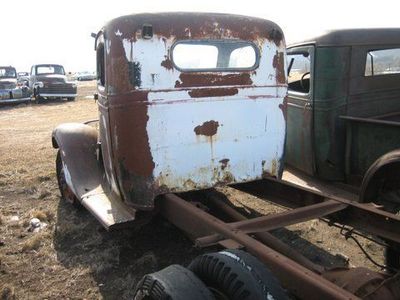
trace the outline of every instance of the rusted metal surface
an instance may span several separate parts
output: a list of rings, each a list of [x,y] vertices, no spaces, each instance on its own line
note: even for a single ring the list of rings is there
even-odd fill
[[[201,125],[199,125],[194,128],[194,133],[195,131],[196,135],[201,135],[211,137],[216,134],[219,126],[219,123],[215,121],[212,120],[210,121],[205,122]]]
[[[364,299],[369,300],[392,299],[400,299],[400,273],[399,273],[395,275],[394,276],[387,279],[383,282],[380,285],[376,290],[364,297]]]
[[[331,195],[327,196],[320,192],[288,182],[274,180],[270,179],[262,182],[241,184],[234,187],[243,191],[280,205],[292,208],[296,208],[319,203],[328,200],[333,200],[346,205],[346,208],[336,213],[331,214],[328,218],[332,221],[351,226],[360,231],[368,233],[391,241],[400,242],[400,217],[379,209],[372,205],[360,203]]]
[[[290,247],[268,232],[262,232],[254,234],[256,238],[269,247],[295,261],[301,265],[321,275],[325,268],[316,264],[315,264],[301,254],[297,251]],[[248,219],[236,210],[224,202],[224,200],[219,198],[213,197],[206,195],[207,200],[211,201],[212,205],[216,208],[218,212],[228,216],[232,221],[243,221]],[[207,240],[200,238],[196,239],[196,245],[202,246],[202,241],[205,245],[208,242],[209,244],[213,244],[220,241],[223,237],[217,234],[209,235]]]
[[[61,125],[54,129],[52,136],[53,147],[60,149],[65,179],[66,183],[75,196],[99,221],[106,229],[111,230],[127,226],[131,221],[135,220],[136,211],[124,204],[118,196],[113,194],[103,175],[103,171],[96,157],[97,139],[97,132],[92,126],[76,123],[67,123]]]
[[[332,213],[340,211],[346,208],[348,205],[332,200],[328,200],[323,202],[287,211],[269,216],[265,216],[237,222],[228,225],[247,233],[252,233],[263,232],[307,221],[326,216]]]
[[[188,233],[190,236],[195,237],[205,236],[211,233],[217,233],[246,247],[246,250],[257,257],[271,269],[285,287],[301,299],[358,299],[358,297],[335,285],[329,281],[316,274],[270,248],[239,230],[232,228],[225,223],[173,194],[166,194],[159,200],[158,204],[161,212],[169,221]]]
[[[358,297],[363,298],[374,291],[389,277],[382,274],[374,272],[366,268],[360,267],[351,269],[345,268],[334,269],[326,272],[323,275],[323,277],[333,282],[339,286],[349,291]],[[388,298],[380,298],[383,299],[393,299],[393,296]]]
[[[268,233],[262,232],[254,234],[255,239],[239,227],[231,225],[238,224],[250,224],[262,220],[263,217],[248,220],[220,199],[205,197],[222,212],[231,217],[237,223],[225,223],[202,209],[203,205],[193,204],[173,194],[167,194],[158,200],[157,205],[164,217],[188,234],[195,242],[197,246],[204,247],[218,243],[224,247],[233,248],[243,248],[257,257],[271,269],[285,287],[299,299],[398,299],[400,292],[398,284],[400,280],[400,273],[391,277],[389,274],[375,272],[365,268],[336,268],[326,269],[316,265]],[[352,205],[344,204],[336,199],[320,203],[320,207],[329,205],[334,210],[340,208],[335,206],[335,202],[344,210],[353,210]],[[308,197],[305,202],[310,203],[312,197]],[[370,221],[362,220],[363,224]],[[312,206],[311,211],[318,206]],[[366,208],[361,206],[361,211]],[[272,250],[276,249],[279,253]]]
[[[152,210],[154,197],[160,194],[208,188],[222,184],[251,181],[268,176],[280,177],[283,166],[282,162],[285,133],[285,123],[283,107],[286,93],[285,41],[281,29],[274,23],[261,19],[235,15],[192,13],[163,13],[159,14],[142,14],[120,17],[108,23],[99,34],[97,39],[98,51],[104,48],[104,56],[98,56],[98,60],[104,59],[105,80],[99,86],[101,114],[108,124],[107,128],[100,126],[102,140],[102,148],[108,148],[107,168],[114,171],[107,177],[115,177],[115,186],[128,204],[142,210]],[[172,53],[174,45],[180,41],[241,41],[253,45],[256,56],[256,66],[248,70],[200,71],[185,71],[178,69],[175,65]],[[142,37],[143,24],[152,29],[152,36]],[[108,134],[109,140],[103,140]]]
[[[370,300],[393,299],[400,299],[400,273],[391,277],[382,273],[372,272],[368,268],[359,267],[354,269],[341,268],[328,271],[323,274],[323,277],[333,282],[339,286],[351,292],[361,298]]]

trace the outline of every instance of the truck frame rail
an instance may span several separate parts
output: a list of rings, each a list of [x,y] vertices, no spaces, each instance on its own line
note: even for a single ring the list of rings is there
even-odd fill
[[[188,234],[197,247],[206,247],[217,244],[225,248],[234,249],[243,248],[261,260],[279,279],[285,288],[301,299],[398,299],[400,295],[400,273],[392,276],[387,273],[375,272],[365,268],[353,268],[327,269],[312,262],[268,232],[275,229],[318,218],[326,220],[332,225],[349,226],[353,231],[375,236],[384,241],[391,241],[400,244],[400,217],[386,212],[371,204],[363,204],[337,197],[327,197],[316,191],[312,191],[289,182],[271,179],[261,181],[242,184],[233,187],[237,189],[273,203],[290,208],[290,210],[272,215],[248,219],[225,202],[212,196],[206,192],[201,192],[208,206],[212,207],[218,214],[211,214],[202,201],[188,201],[176,194],[167,194],[160,197],[156,203],[162,215],[169,221]]]

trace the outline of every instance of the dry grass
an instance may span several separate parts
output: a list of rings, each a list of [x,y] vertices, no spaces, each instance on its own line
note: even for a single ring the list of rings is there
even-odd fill
[[[41,222],[45,222],[48,221],[48,217],[45,211],[39,210],[34,210],[31,215],[32,215],[32,218],[36,218],[40,220]]]
[[[1,293],[0,299],[3,300],[12,300],[16,299],[15,292],[15,291],[14,287],[6,285],[2,288]]]
[[[26,252],[34,250],[38,250],[41,245],[43,240],[44,240],[44,236],[40,234],[37,234],[26,241],[24,242],[21,250],[22,252]]]

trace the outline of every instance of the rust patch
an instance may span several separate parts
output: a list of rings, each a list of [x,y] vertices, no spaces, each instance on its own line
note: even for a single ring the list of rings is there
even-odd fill
[[[119,160],[124,162],[124,166],[128,172],[140,176],[146,177],[151,176],[155,165],[151,154],[146,126],[149,118],[147,114],[147,101],[148,91],[144,92],[136,92],[113,98],[113,100],[118,100],[118,107],[110,106],[110,124],[112,131],[113,145],[115,142],[114,155]],[[133,102],[134,99],[134,105],[125,105]]]
[[[154,34],[168,38],[172,36],[177,39],[222,38],[233,38],[247,40],[256,40],[259,38],[266,38],[272,40],[278,45],[283,41],[283,34],[280,28],[274,23],[264,19],[245,16],[226,14],[198,13],[173,13],[139,14],[120,17],[111,21],[108,25],[110,32],[114,32],[119,29],[122,33],[121,38],[126,38],[137,39],[141,37],[134,34],[141,30],[144,23],[152,25]]]
[[[282,104],[279,104],[279,107],[282,111],[285,122],[287,121],[287,116],[288,102],[288,98],[289,97],[285,96]]]
[[[286,77],[284,65],[284,53],[280,52],[277,51],[273,59],[273,66],[276,70],[276,79],[277,83],[281,83],[282,84],[286,83]]]
[[[211,137],[212,136],[216,134],[219,126],[219,123],[216,121],[211,120],[211,121],[204,122],[202,125],[196,126],[194,129],[194,133],[195,131],[196,135],[202,135]]]
[[[279,47],[281,42],[283,39],[283,32],[276,28],[274,28],[270,31],[269,38],[273,40],[276,45],[277,46]]]
[[[247,96],[249,99],[256,100],[262,98],[276,98],[276,96],[272,95],[251,95]]]
[[[252,85],[252,81],[249,73],[229,74],[224,75],[216,73],[201,73],[203,74],[195,73],[181,73],[180,77],[180,81],[176,81],[175,87],[190,87],[213,86],[225,86],[248,85]]]
[[[221,169],[224,170],[225,170],[226,166],[227,167],[229,160],[230,159],[224,158],[226,159],[222,159],[219,161],[221,164]]]
[[[172,61],[166,56],[165,55],[165,60],[161,62],[161,66],[162,66],[168,70],[172,70],[174,67]]]
[[[238,94],[238,89],[236,88],[216,88],[212,89],[197,89],[189,91],[188,94],[193,98],[213,97],[232,96]]]

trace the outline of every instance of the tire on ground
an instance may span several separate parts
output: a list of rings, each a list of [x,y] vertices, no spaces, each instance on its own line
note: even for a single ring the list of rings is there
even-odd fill
[[[188,299],[195,300],[208,300],[215,299],[212,294],[202,282],[189,270],[179,265],[172,265],[162,270],[151,274],[145,275],[138,284],[134,292],[133,300],[140,300],[144,299],[149,300],[167,299],[172,300],[184,300]]]
[[[395,243],[393,242],[387,241],[388,245],[385,250],[384,257],[385,255],[385,263],[388,268],[392,271],[395,272],[399,272],[400,270],[400,244]]]
[[[62,160],[60,150],[58,150],[56,158],[56,168],[57,180],[61,196],[62,199],[67,201],[77,208],[81,208],[81,204],[72,191],[68,186],[66,182],[63,163]]]
[[[235,300],[250,299],[273,299],[277,300],[284,299],[289,299],[285,291],[281,286],[277,279],[267,268],[267,267],[250,254],[240,250],[228,250],[217,253],[203,254],[192,261],[188,268],[196,274],[214,294],[217,299],[231,299]]]

